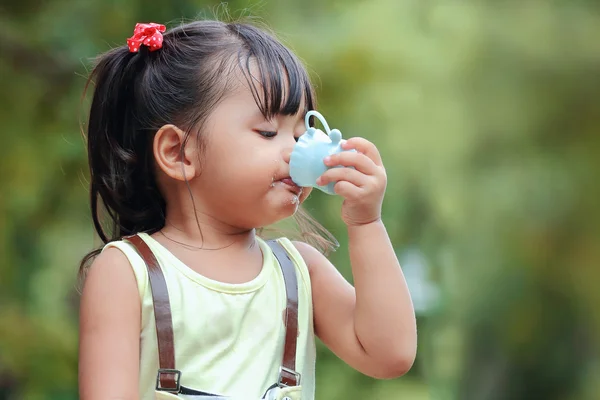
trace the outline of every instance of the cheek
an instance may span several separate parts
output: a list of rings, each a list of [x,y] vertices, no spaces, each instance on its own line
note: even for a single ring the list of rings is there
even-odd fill
[[[242,189],[249,190],[260,188],[269,189],[274,177],[280,174],[281,164],[281,156],[278,160],[275,154],[264,147],[256,146],[237,146],[224,149],[216,149],[205,157],[204,181],[218,181],[225,187],[232,187],[237,191]]]
[[[245,175],[252,174],[262,175],[270,179],[276,174],[281,167],[282,159],[280,152],[276,147],[265,145],[252,145],[239,150],[237,163],[240,167],[240,173]],[[256,178],[260,178],[258,175]]]
[[[214,133],[209,134],[206,143],[205,164],[203,181],[207,182],[216,180],[225,186],[233,186],[236,191],[262,187],[268,190],[274,177],[281,174],[282,156],[280,147],[277,142],[261,140],[255,133],[240,129],[222,128],[218,134]]]

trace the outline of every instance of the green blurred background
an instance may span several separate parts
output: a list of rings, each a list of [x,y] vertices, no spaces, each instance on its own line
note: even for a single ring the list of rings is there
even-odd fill
[[[78,295],[75,289],[78,260],[98,242],[93,235],[87,197],[86,155],[78,120],[86,115],[81,95],[92,57],[126,41],[137,21],[173,24],[197,18],[225,18],[227,8],[232,16],[260,16],[307,64],[318,90],[320,111],[346,136],[364,135],[380,147],[388,172],[389,185],[384,206],[385,222],[409,280],[419,320],[419,351],[416,365],[406,377],[391,381],[374,381],[354,372],[320,345],[319,350],[317,399],[510,400],[541,399],[600,400],[600,365],[598,355],[600,336],[600,106],[600,5],[598,1],[300,0],[231,1],[226,8],[216,1],[176,0],[157,2],[133,0],[5,0],[0,3],[0,283],[0,399],[77,399],[77,321]],[[315,192],[306,207],[338,237],[343,248],[331,258],[351,280],[345,247],[347,237],[339,215],[340,199]]]

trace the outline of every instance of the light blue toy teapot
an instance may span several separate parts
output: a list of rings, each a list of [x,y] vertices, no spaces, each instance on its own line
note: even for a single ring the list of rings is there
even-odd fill
[[[313,110],[306,113],[305,120],[306,132],[299,138],[291,154],[290,163],[290,177],[298,186],[305,187],[313,187],[319,189],[328,194],[334,195],[335,193],[333,188],[336,182],[332,182],[324,186],[320,186],[315,183],[318,178],[331,167],[326,166],[323,161],[325,157],[344,151],[356,151],[354,150],[343,150],[341,147],[342,133],[337,129],[330,130],[328,125],[324,117],[318,112]],[[315,128],[309,126],[309,119],[313,115],[320,120],[327,133]]]

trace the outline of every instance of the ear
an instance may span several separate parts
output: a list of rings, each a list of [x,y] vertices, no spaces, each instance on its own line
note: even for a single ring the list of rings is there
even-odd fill
[[[153,152],[156,162],[159,167],[167,176],[180,181],[190,180],[194,178],[199,170],[198,159],[193,143],[188,143],[184,148],[184,141],[187,134],[176,126],[171,124],[167,124],[160,128],[155,135],[153,142]]]

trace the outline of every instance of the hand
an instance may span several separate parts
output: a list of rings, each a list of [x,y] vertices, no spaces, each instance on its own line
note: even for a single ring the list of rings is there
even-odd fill
[[[343,197],[342,218],[348,227],[368,224],[381,219],[381,208],[387,182],[387,176],[378,150],[375,145],[363,138],[355,137],[343,142],[342,149],[346,150],[355,149],[357,152],[342,152],[325,158],[324,162],[328,167],[341,166],[337,168],[331,168],[318,178],[316,184],[325,185],[331,182],[337,182],[334,186],[335,193]]]

